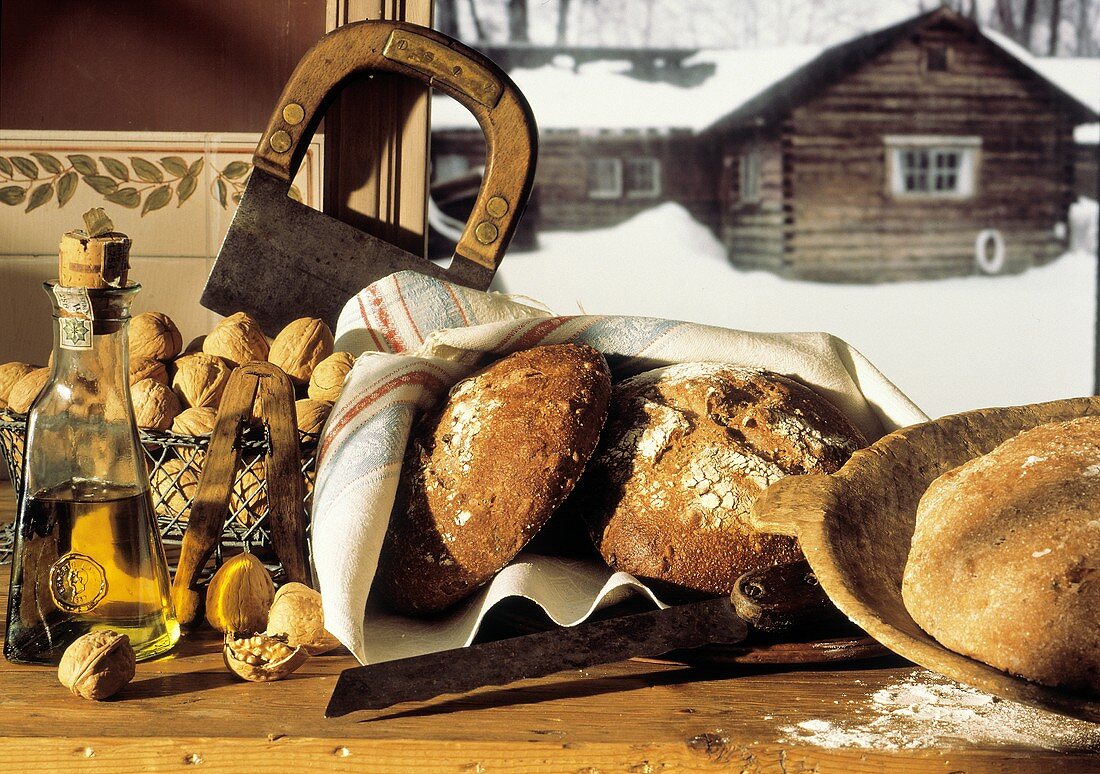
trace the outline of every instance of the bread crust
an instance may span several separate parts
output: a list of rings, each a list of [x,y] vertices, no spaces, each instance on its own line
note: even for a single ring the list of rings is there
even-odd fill
[[[570,492],[595,447],[606,416],[611,377],[604,356],[589,346],[565,344],[533,348],[512,354],[454,386],[445,405],[419,422],[410,439],[389,527],[382,547],[375,586],[394,609],[411,615],[441,611],[473,592],[513,559]]]
[[[931,484],[919,503],[911,548],[902,583],[902,598],[913,619],[942,645],[1008,672],[1043,684],[1100,693],[1100,416],[1042,425],[1015,436],[994,449],[940,476]]]
[[[805,385],[774,373],[717,363],[683,363],[640,374],[614,386],[604,437],[569,506],[587,520],[593,540],[609,566],[636,574],[672,597],[729,594],[737,577],[747,571],[802,558],[794,538],[758,533],[748,522],[752,504],[767,486],[786,475],[835,472],[866,441],[857,428],[833,405]]]

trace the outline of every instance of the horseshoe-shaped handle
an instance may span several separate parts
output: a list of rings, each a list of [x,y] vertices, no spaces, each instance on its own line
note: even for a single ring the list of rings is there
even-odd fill
[[[254,156],[254,166],[290,183],[327,105],[347,76],[364,71],[383,71],[404,75],[429,85],[453,97],[475,116],[486,138],[486,166],[484,178],[468,222],[456,246],[454,272],[464,275],[463,262],[473,262],[466,270],[495,272],[531,192],[537,152],[537,130],[529,105],[510,78],[488,58],[439,32],[412,24],[388,21],[366,21],[346,25],[322,37],[302,58],[287,83]]]

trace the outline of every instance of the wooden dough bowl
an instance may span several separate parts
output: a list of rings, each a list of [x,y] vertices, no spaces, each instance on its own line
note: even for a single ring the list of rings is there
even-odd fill
[[[1041,424],[1100,413],[1100,396],[1015,407],[982,409],[896,430],[855,455],[835,474],[785,478],[770,486],[756,504],[753,517],[759,529],[796,536],[823,589],[845,615],[886,647],[917,664],[1001,698],[1100,723],[1100,701],[1024,680],[941,646],[912,620],[901,599],[901,581],[914,529],[917,504],[929,484],[941,474],[989,451],[1018,433]]]

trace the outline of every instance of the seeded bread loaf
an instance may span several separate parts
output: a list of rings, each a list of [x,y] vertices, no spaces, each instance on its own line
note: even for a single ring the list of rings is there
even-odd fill
[[[902,583],[902,599],[914,620],[945,647],[1039,683],[1100,693],[1100,417],[1092,416],[1033,428],[934,480],[919,503],[911,548]]]
[[[794,538],[757,533],[747,521],[752,505],[764,488],[786,475],[835,472],[865,440],[857,428],[827,400],[799,382],[770,372],[714,363],[684,363],[640,374],[614,386],[604,437],[568,507],[584,515],[595,544],[610,566],[646,579],[671,598],[730,593],[736,579],[745,572],[802,558]]]
[[[410,439],[390,523],[381,552],[375,587],[395,610],[412,614],[433,613],[454,604],[488,581],[520,551],[572,489],[596,445],[606,415],[611,379],[604,356],[591,347],[567,344],[533,348],[506,357],[455,386],[444,406],[418,423]]]

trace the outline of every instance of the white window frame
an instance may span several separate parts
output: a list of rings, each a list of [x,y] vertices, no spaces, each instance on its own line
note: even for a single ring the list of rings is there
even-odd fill
[[[588,196],[592,199],[608,199],[621,198],[623,191],[622,163],[621,159],[608,157],[595,157],[589,159],[587,172]],[[602,164],[607,165],[607,169],[610,173],[611,185],[602,187],[596,187],[600,182],[598,173],[594,172],[593,168]]]
[[[625,168],[630,165],[643,165],[649,167],[650,177],[652,183],[649,188],[627,188],[626,193],[627,198],[657,198],[661,193],[662,182],[661,173],[661,165],[659,159],[652,157],[633,157],[625,160],[624,167],[623,182],[625,186],[626,179]]]
[[[899,199],[944,199],[959,200],[971,198],[975,195],[980,160],[981,138],[976,136],[888,135],[883,138],[887,149],[887,187],[889,195]],[[909,151],[928,154],[926,189],[911,190],[907,188],[906,155]],[[958,165],[954,168],[955,184],[954,189],[936,189],[937,172],[936,157],[946,154],[958,154]]]
[[[746,150],[741,156],[739,162],[739,201],[746,203],[756,203],[761,201],[761,177],[762,155],[758,147],[753,147]]]

